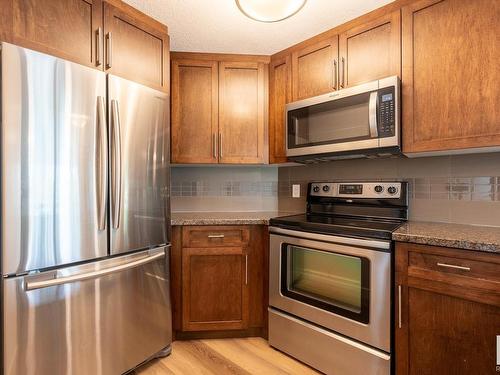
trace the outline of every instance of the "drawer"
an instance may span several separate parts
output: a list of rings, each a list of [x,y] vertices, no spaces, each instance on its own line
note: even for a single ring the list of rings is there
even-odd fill
[[[423,270],[433,271],[451,275],[463,276],[478,279],[500,282],[500,264],[495,261],[491,261],[471,259],[471,255],[474,256],[474,252],[467,254],[464,253],[464,257],[449,256],[441,254],[434,254],[415,251],[410,250],[408,254],[408,262],[409,268],[408,273],[411,275],[416,268]]]
[[[184,226],[182,230],[182,241],[183,247],[209,247],[232,246],[242,246],[248,244],[250,235],[249,232],[249,228],[245,226]]]

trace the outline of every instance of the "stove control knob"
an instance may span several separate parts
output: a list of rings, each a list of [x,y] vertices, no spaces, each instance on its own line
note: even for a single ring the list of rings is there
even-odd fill
[[[324,192],[328,192],[330,189],[329,185],[324,185],[322,189]]]
[[[315,186],[312,188],[313,192],[317,192],[316,193],[320,191],[320,187],[319,186]]]
[[[376,185],[374,188],[375,192],[380,193],[382,193],[384,189],[383,186],[379,185]]]
[[[392,195],[396,194],[398,190],[397,189],[397,188],[393,186],[389,186],[391,187],[388,187],[388,193]]]

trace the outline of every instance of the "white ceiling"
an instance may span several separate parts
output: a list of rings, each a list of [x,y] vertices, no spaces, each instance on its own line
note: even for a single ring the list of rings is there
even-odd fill
[[[177,51],[262,54],[268,55],[272,54],[379,7],[391,2],[393,0],[308,0],[304,7],[300,12],[288,19],[275,23],[263,23],[249,19],[239,11],[234,0],[126,0],[124,1],[163,23],[168,25],[171,39],[171,50]]]

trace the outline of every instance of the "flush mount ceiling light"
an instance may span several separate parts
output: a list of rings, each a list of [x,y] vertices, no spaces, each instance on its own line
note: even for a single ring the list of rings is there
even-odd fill
[[[307,0],[236,0],[236,4],[243,14],[252,19],[263,22],[275,22],[283,20],[290,17],[298,12],[305,4]]]

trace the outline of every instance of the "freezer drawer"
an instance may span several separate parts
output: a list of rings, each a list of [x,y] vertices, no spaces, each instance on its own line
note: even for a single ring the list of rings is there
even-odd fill
[[[390,375],[390,355],[317,326],[269,307],[269,344],[278,349],[317,369],[326,374],[347,375]]]
[[[43,273],[33,276],[3,279],[4,331],[4,375],[89,375],[118,375],[135,366],[169,345],[172,340],[168,266],[169,252],[167,247],[157,249],[69,268]]]

